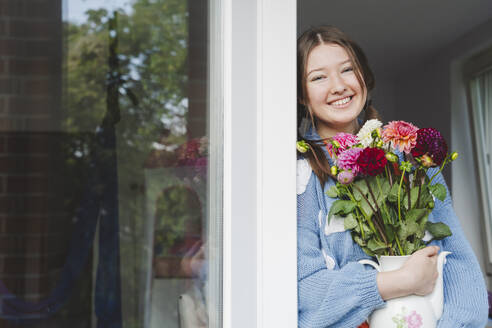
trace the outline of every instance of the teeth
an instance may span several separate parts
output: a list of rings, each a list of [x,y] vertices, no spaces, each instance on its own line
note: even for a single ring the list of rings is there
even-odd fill
[[[350,97],[347,97],[345,98],[332,103],[332,105],[339,106],[343,105],[349,102],[350,101]]]

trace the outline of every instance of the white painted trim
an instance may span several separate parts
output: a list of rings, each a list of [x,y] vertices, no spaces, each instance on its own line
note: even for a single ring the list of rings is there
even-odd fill
[[[257,173],[255,164],[257,156],[256,140],[257,136],[256,103],[256,85],[257,81],[256,68],[256,9],[257,2],[253,0],[231,0],[230,5],[230,21],[228,39],[224,42],[229,45],[226,49],[230,65],[229,86],[227,90],[228,104],[226,108],[226,130],[225,141],[227,145],[224,156],[227,163],[227,173],[224,177],[227,188],[223,190],[226,194],[228,205],[227,215],[224,219],[228,241],[223,247],[227,248],[224,283],[227,287],[224,304],[225,318],[224,327],[243,328],[249,328],[256,327],[257,309],[257,262],[256,258],[257,250],[256,217]]]
[[[223,178],[223,328],[282,327],[297,327],[296,180],[296,160],[295,156],[296,122],[296,0],[210,0],[222,4],[222,14],[211,13],[211,18],[222,19],[223,91],[224,153]]]
[[[257,298],[258,314],[257,327],[261,328],[274,327],[297,328],[297,254],[296,195],[296,153],[295,149],[296,133],[296,0],[265,0],[258,2],[257,13],[257,128],[257,146],[258,150],[257,161],[258,194],[257,201],[257,265],[258,269]]]
[[[222,308],[222,327],[227,328],[232,328],[232,210],[232,199],[231,195],[232,187],[232,159],[231,106],[232,94],[231,88],[232,82],[232,72],[231,68],[232,62],[232,13],[231,0],[210,0],[209,13],[209,21],[210,27],[209,34],[211,42],[210,48],[214,47],[217,50],[215,54],[211,53],[210,60],[215,63],[216,72],[220,72],[218,79],[216,94],[218,98],[216,105],[222,105],[223,139],[219,141],[222,145],[223,174],[222,179],[223,186],[222,190],[223,194],[222,222],[223,226],[222,231]],[[210,324],[210,328],[219,326]],[[209,311],[215,311],[218,309],[209,309]]]

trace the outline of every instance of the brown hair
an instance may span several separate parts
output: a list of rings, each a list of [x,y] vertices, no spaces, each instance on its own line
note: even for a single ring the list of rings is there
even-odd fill
[[[367,58],[361,48],[343,32],[337,28],[332,26],[318,26],[306,30],[299,38],[297,44],[297,78],[298,108],[298,128],[303,118],[310,119],[315,128],[315,119],[312,114],[307,105],[306,72],[308,56],[314,48],[322,44],[332,43],[341,46],[347,53],[354,67],[354,72],[361,86],[366,89],[367,97],[364,112],[364,122],[370,119],[379,118],[379,114],[371,104],[369,93],[375,86],[375,81],[374,76],[368,64]],[[322,187],[331,175],[328,161],[323,151],[324,144],[324,140],[305,140],[298,131],[298,140],[304,140],[310,145],[310,151],[304,153],[314,172],[322,183]]]

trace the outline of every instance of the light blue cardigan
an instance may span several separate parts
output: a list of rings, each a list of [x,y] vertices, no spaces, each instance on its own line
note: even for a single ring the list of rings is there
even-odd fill
[[[301,159],[298,162],[298,174],[300,166],[305,181],[299,181],[297,201],[298,235],[298,326],[303,328],[326,327],[340,327],[357,328],[376,309],[385,306],[385,302],[381,297],[377,288],[376,277],[377,272],[369,266],[363,266],[356,261],[369,257],[353,242],[349,231],[344,231],[342,220],[332,220],[328,226],[326,217],[331,205],[335,201],[324,193],[335,183],[331,180],[322,188],[318,179],[306,164],[307,160]],[[441,241],[434,241],[430,244],[440,246],[441,250],[451,251],[444,269],[444,311],[437,328],[486,327],[488,312],[488,302],[486,288],[479,265],[471,247],[465,237],[452,206],[449,190],[443,203],[436,199],[435,208],[429,217],[430,221],[443,221],[450,227],[453,235]],[[312,128],[305,137],[309,139],[320,139]],[[446,186],[441,174],[433,180]]]

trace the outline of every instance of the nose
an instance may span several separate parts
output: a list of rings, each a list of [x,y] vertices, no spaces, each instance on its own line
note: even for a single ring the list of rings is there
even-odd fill
[[[334,75],[331,80],[332,80],[331,93],[334,94],[339,94],[343,93],[346,89],[346,85],[343,79],[340,75],[336,74],[334,74]]]

